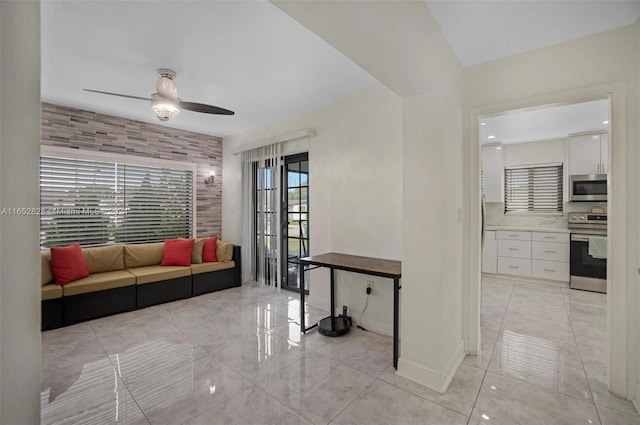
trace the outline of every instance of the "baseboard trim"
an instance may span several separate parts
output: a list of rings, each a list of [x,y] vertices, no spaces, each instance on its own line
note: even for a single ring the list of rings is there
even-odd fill
[[[398,362],[398,368],[396,372],[397,375],[439,392],[444,395],[455,373],[465,357],[464,346],[464,341],[461,340],[454,350],[449,360],[442,371],[435,370],[405,359],[400,358]]]

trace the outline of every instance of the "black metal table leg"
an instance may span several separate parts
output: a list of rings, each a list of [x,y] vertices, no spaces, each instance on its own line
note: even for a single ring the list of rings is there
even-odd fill
[[[400,290],[399,282],[399,278],[394,278],[394,319],[393,344],[393,366],[397,371],[398,357],[398,353],[399,345],[398,341],[399,327],[399,288]]]
[[[306,333],[305,320],[305,306],[304,308],[305,300],[304,301],[305,293],[305,278],[304,265],[300,262],[300,274],[301,272],[300,281],[300,314],[301,312],[300,322],[302,333]]]

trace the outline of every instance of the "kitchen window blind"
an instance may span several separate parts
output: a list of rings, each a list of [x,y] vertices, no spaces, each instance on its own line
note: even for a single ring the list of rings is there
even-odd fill
[[[83,246],[95,246],[118,243],[160,242],[167,238],[191,237],[193,225],[193,172],[189,170],[176,170],[168,168],[127,164],[120,162],[42,156],[40,162],[40,242],[43,247],[66,245],[78,242]]]
[[[547,165],[524,167],[505,168],[505,213],[516,212],[532,212],[555,213],[563,211],[563,164],[555,165]]]

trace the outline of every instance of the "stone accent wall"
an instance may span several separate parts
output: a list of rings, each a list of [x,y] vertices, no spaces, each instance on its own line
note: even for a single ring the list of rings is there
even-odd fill
[[[197,210],[196,222],[197,236],[220,236],[222,219],[222,138],[96,113],[46,103],[42,103],[41,144],[82,150],[106,152],[194,163],[198,165],[195,180],[197,194],[196,205]],[[216,172],[215,182],[210,186],[205,185],[204,180],[212,168]]]

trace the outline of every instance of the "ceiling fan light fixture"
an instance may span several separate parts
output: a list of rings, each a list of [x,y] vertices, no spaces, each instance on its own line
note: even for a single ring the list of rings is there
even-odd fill
[[[178,97],[176,102],[170,99],[166,99],[161,96],[157,93],[151,94],[151,105],[154,112],[160,121],[166,121],[179,115],[180,111],[179,102]]]
[[[178,100],[178,91],[173,80],[176,74],[167,74],[168,70],[160,70],[166,72],[160,74],[156,87],[157,93],[165,99]]]

